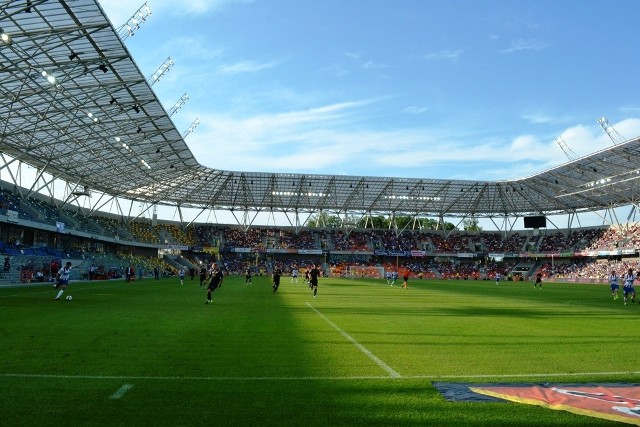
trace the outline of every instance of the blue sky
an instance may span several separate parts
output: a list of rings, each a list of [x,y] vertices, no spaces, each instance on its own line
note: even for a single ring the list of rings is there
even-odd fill
[[[167,110],[186,92],[191,99],[173,118],[178,130],[185,131],[197,116],[202,123],[186,140],[193,154],[205,166],[228,170],[400,177],[496,180],[524,177],[568,161],[555,140],[561,136],[573,152],[582,156],[613,144],[596,121],[605,115],[618,133],[628,139],[640,135],[640,102],[637,79],[640,62],[637,18],[640,14],[640,2],[634,0],[599,3],[571,0],[537,1],[326,0],[322,1],[264,0],[149,0],[152,15],[126,44],[144,75],[148,77],[170,56],[176,64],[153,88]],[[143,3],[103,0],[101,4],[116,27],[122,25]]]

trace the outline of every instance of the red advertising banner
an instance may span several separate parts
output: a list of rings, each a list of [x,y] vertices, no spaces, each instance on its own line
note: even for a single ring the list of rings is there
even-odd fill
[[[473,392],[510,401],[535,405],[557,410],[563,410],[574,413],[635,425],[640,425],[640,386],[619,384],[600,385],[551,384],[547,385],[515,385],[507,386],[477,385],[468,387]]]

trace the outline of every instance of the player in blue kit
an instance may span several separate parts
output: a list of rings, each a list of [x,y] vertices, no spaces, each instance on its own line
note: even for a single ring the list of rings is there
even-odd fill
[[[636,278],[631,268],[629,268],[627,273],[624,276],[623,296],[624,300],[624,304],[627,305],[627,299],[628,295],[631,295],[631,302],[634,303],[635,301],[635,293],[634,282]]]
[[[616,272],[612,270],[609,276],[609,280],[611,292],[614,301],[618,299],[618,293],[619,287],[618,280],[618,276]]]
[[[71,262],[67,262],[64,267],[59,270],[57,274],[57,278],[56,283],[54,287],[59,290],[56,297],[54,299],[58,301],[67,288],[69,281],[71,269]]]

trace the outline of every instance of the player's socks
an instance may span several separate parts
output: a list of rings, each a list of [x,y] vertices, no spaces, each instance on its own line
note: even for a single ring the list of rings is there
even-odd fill
[[[56,297],[54,298],[57,300],[61,297],[64,292],[65,291],[61,289],[58,293]]]

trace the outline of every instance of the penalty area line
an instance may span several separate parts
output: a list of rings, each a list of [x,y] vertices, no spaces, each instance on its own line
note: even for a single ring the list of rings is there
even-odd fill
[[[326,317],[310,304],[307,301],[306,305],[310,308],[327,323],[331,326],[337,331],[345,338],[353,344],[366,355],[372,360],[381,368],[387,372],[392,378],[401,378],[402,376],[381,360],[365,347]]]

